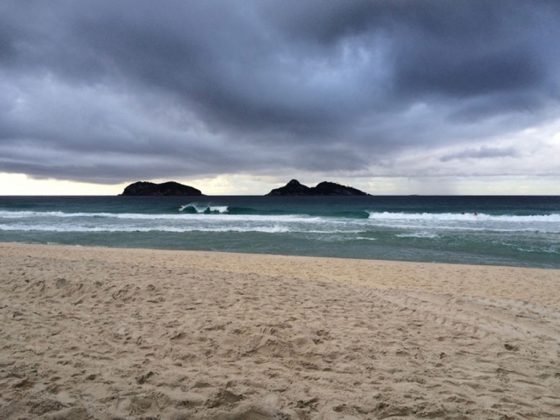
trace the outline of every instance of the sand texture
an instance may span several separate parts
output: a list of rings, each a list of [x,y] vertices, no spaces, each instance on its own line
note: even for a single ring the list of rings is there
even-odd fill
[[[549,270],[256,255],[0,244],[0,419],[152,419],[237,419],[518,418],[560,418],[560,270]]]

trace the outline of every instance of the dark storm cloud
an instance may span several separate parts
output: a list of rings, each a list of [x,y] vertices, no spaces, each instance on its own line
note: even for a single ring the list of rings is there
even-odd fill
[[[485,158],[497,149],[489,143],[500,133],[506,135],[557,117],[560,65],[559,28],[560,9],[555,2],[537,1],[320,1],[142,1],[11,1],[0,3],[0,171],[28,173],[33,176],[111,182],[140,178],[202,176],[236,172],[276,174],[291,171],[364,173],[370,165],[384,166],[390,175],[390,162],[411,150],[430,150],[454,145],[460,151],[449,153],[440,160]],[[457,171],[468,174],[469,167]]]

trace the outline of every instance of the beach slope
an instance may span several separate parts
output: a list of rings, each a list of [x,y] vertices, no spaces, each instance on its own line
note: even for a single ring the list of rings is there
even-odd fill
[[[560,271],[535,269],[196,252],[0,244],[0,419],[38,418],[101,419],[117,418],[328,419],[379,418],[560,418]]]

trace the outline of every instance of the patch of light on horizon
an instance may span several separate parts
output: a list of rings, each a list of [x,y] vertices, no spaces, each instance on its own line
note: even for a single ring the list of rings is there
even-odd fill
[[[24,174],[20,174],[0,173],[0,195],[116,195],[122,192],[125,184],[110,185],[51,179],[40,179],[32,178]]]

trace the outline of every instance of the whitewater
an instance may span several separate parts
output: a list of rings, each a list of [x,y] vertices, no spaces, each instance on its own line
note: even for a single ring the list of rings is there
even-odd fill
[[[408,260],[548,267],[560,267],[560,199],[556,197],[315,197],[215,197],[196,201],[175,197],[0,197],[0,241],[207,250]]]

